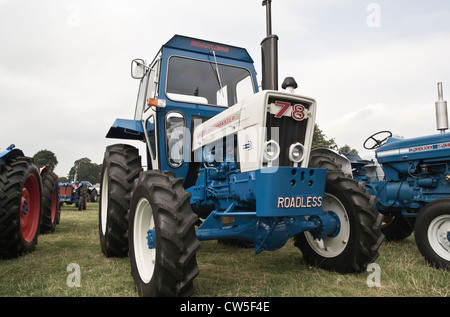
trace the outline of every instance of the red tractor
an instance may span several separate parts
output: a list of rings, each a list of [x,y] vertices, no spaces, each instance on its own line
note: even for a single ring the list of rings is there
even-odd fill
[[[7,258],[20,256],[32,252],[35,248],[39,233],[49,233],[54,231],[59,219],[58,187],[57,176],[45,166],[39,170],[31,157],[26,157],[22,151],[11,145],[5,150],[0,150],[0,258]]]

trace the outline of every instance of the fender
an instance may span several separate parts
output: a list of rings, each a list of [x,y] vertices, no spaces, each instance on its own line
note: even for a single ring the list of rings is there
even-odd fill
[[[21,150],[17,149],[16,149],[14,144],[12,144],[4,150],[0,150],[0,166],[4,165],[6,162],[6,160],[12,158],[20,156],[24,156],[24,154]]]
[[[312,150],[311,149],[311,153],[319,153],[324,156],[326,156],[330,158],[335,159],[336,163],[341,165],[341,169],[344,173],[345,175],[351,177],[352,179],[352,169],[350,161],[343,155],[338,152],[338,151],[326,148],[317,148]]]
[[[42,174],[50,171],[50,164],[48,164],[40,168],[40,173],[42,176]]]
[[[111,127],[106,136],[106,138],[128,139],[129,140],[144,140],[144,132],[141,120],[120,119],[116,119],[114,123]]]

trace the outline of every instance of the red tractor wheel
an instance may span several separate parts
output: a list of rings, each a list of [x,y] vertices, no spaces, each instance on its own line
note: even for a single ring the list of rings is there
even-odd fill
[[[42,187],[39,172],[32,159],[25,157],[18,157],[8,161],[2,168],[0,172],[0,257],[16,257],[33,251],[37,242],[39,232],[41,212],[41,191]]]
[[[22,193],[20,209],[20,222],[23,239],[29,244],[34,238],[36,234],[39,222],[40,212],[40,188],[39,179],[34,174],[30,173],[26,178]]]

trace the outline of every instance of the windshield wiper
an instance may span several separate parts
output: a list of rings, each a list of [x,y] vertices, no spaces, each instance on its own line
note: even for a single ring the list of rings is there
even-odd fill
[[[220,89],[220,93],[221,93],[223,97],[225,97],[224,95],[223,88],[222,84],[218,67],[218,64],[216,58],[215,51],[213,50],[211,50],[212,53],[214,58],[215,66],[216,69],[215,70],[216,78],[218,82]]]

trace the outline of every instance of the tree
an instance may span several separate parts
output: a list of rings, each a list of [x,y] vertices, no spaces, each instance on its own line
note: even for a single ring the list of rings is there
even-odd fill
[[[36,153],[33,157],[34,160],[36,164],[39,168],[47,165],[48,163],[50,171],[53,171],[56,166],[58,162],[56,155],[51,151],[44,149],[46,150],[41,150]]]
[[[358,151],[355,149],[353,149],[348,145],[347,144],[345,145],[344,146],[339,148],[339,151],[343,153],[351,153],[358,154]]]
[[[67,177],[62,176],[58,178],[58,182],[62,183],[66,183],[70,181],[69,180]]]
[[[338,147],[334,139],[327,139],[327,138],[323,133],[323,131],[319,128],[317,124],[315,124],[314,131],[314,133],[312,145],[312,149],[319,148],[326,148],[336,150],[338,150]]]
[[[100,176],[102,165],[93,163],[91,161],[89,158],[82,158],[75,161],[73,166],[70,170],[68,176],[69,180],[73,179],[77,181],[88,181],[94,184],[100,182]]]
[[[315,124],[313,140],[312,145],[312,149],[319,148],[329,148],[327,149],[337,150],[344,153],[353,153],[358,154],[358,151],[355,149],[353,149],[348,145],[347,144],[342,147],[338,147],[338,146],[333,138],[329,139],[327,139],[326,135],[324,135],[323,131],[319,128],[317,124]]]

